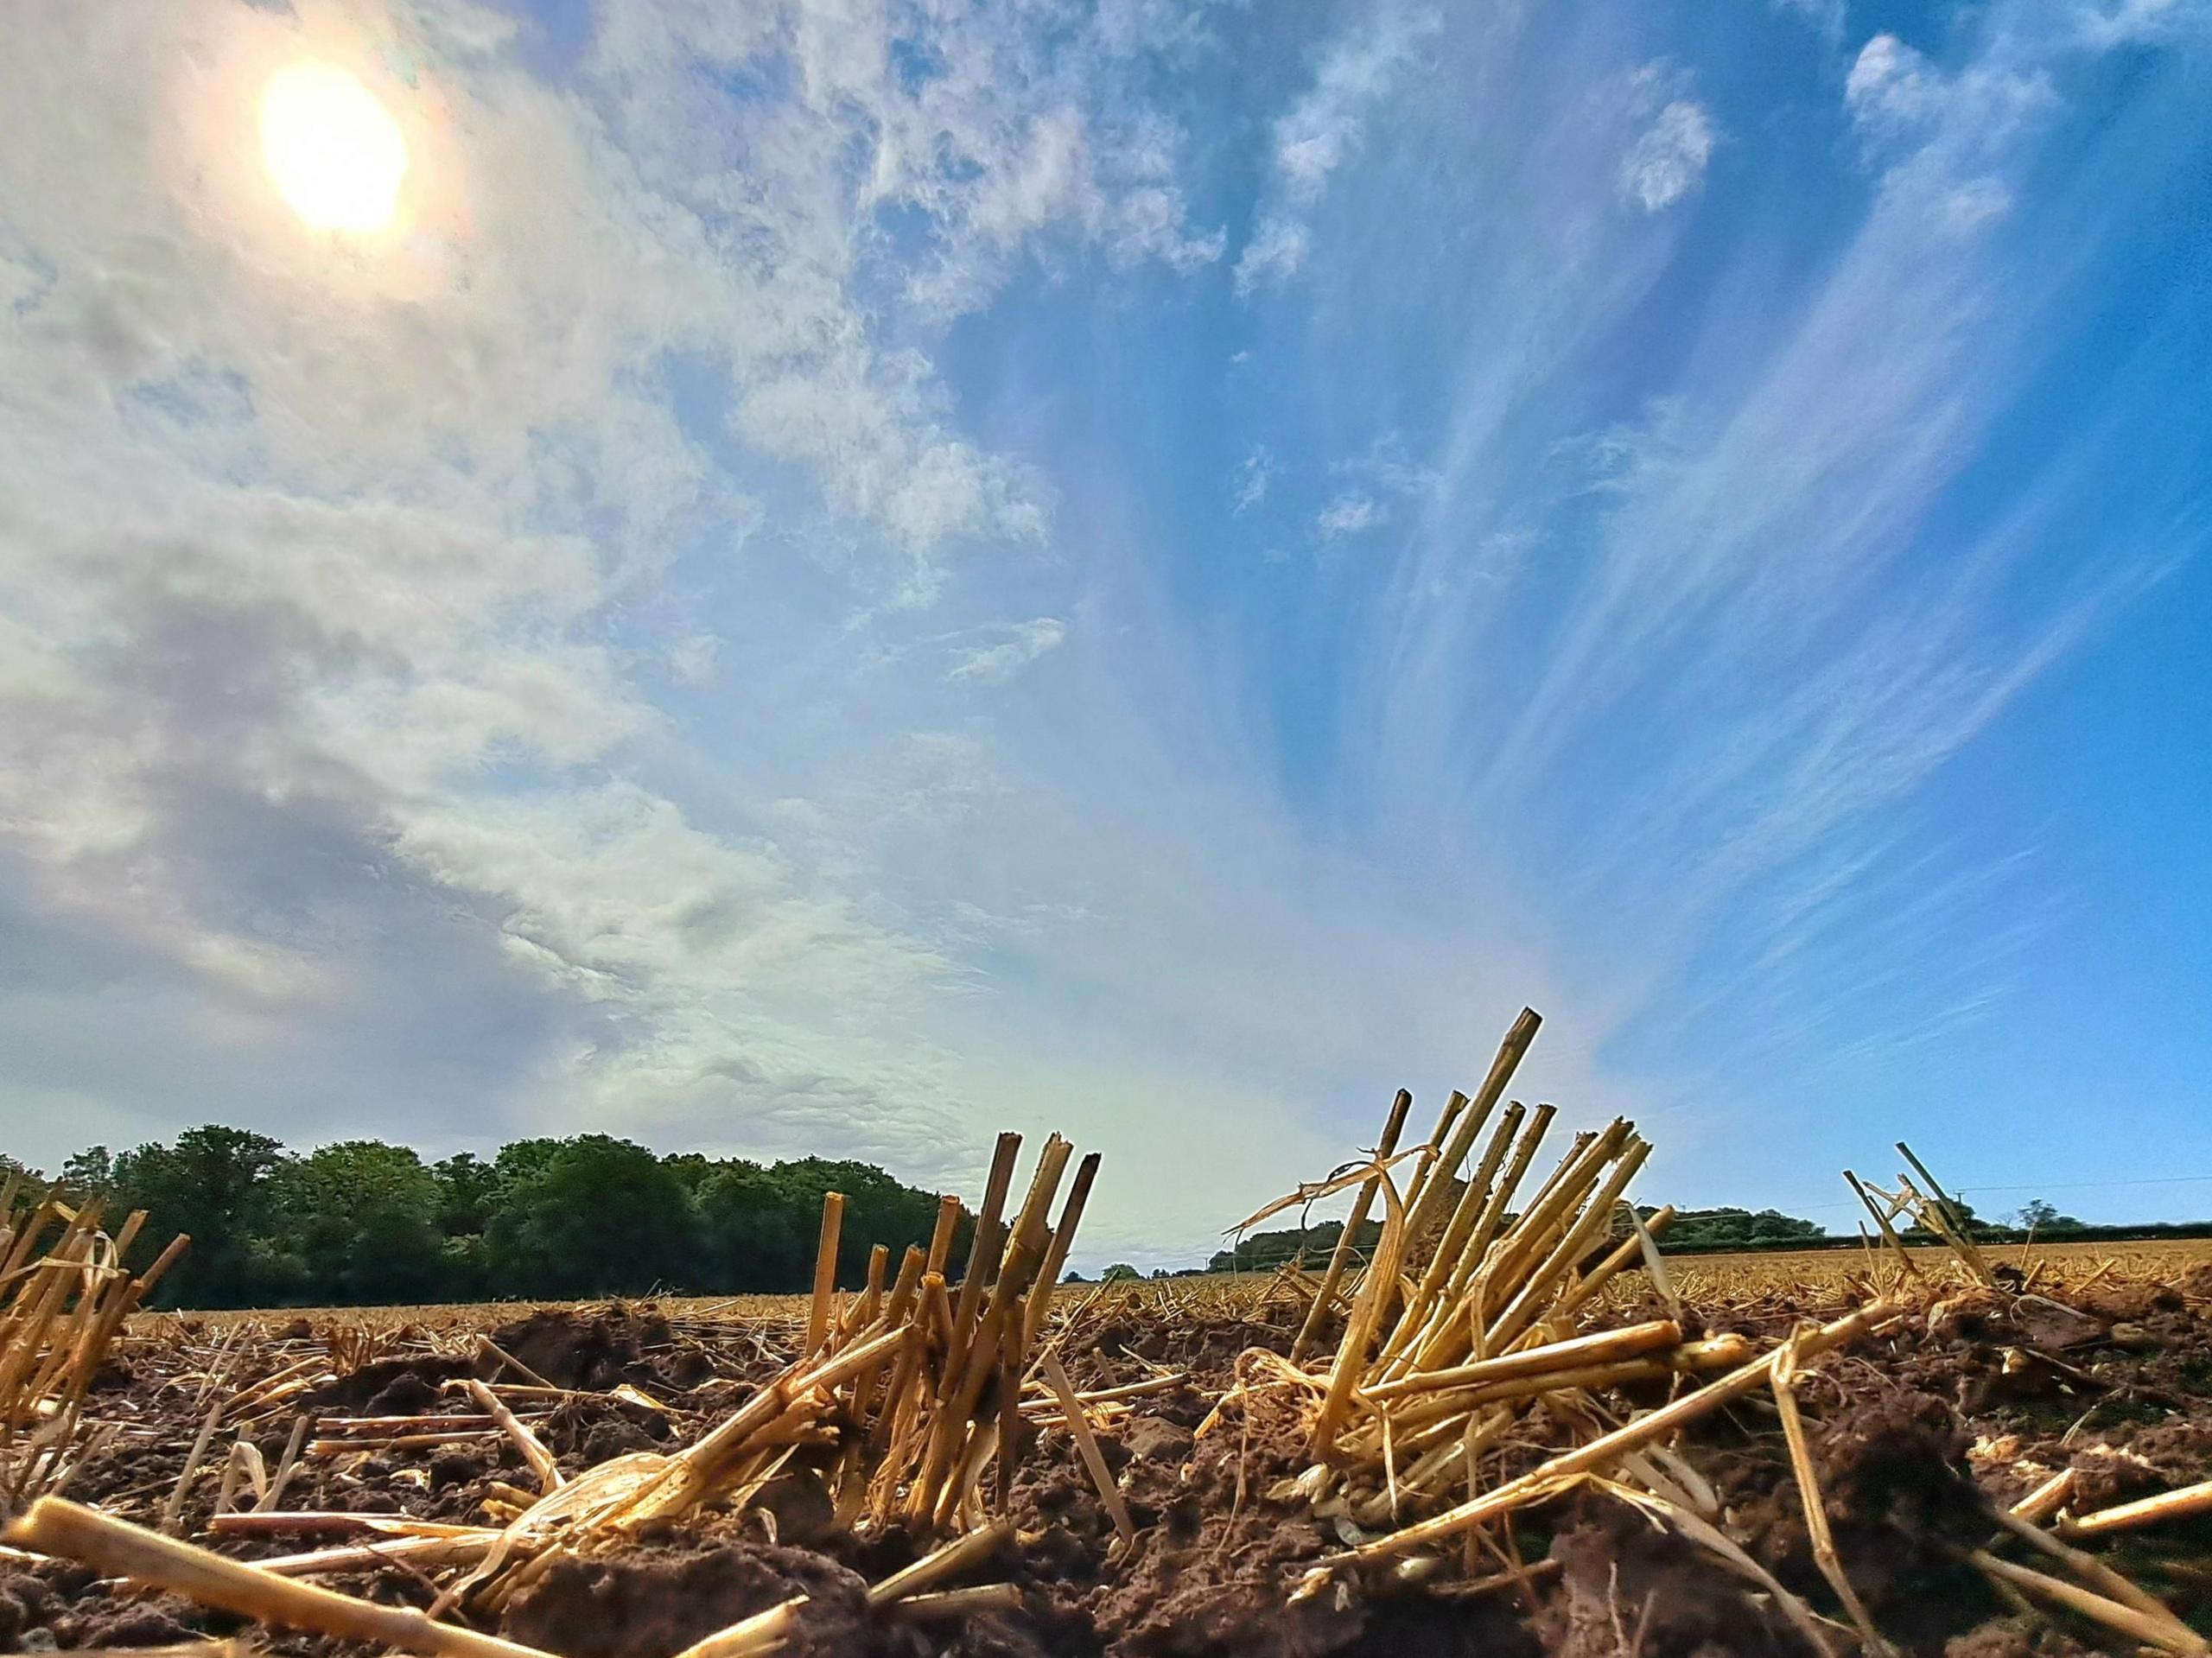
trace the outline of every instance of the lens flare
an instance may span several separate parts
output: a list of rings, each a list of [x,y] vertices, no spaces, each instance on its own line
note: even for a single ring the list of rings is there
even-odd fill
[[[276,190],[303,222],[316,230],[365,235],[385,227],[393,218],[409,161],[405,143],[396,121],[355,75],[325,64],[303,63],[283,69],[271,78],[262,98],[260,125],[264,163]]]

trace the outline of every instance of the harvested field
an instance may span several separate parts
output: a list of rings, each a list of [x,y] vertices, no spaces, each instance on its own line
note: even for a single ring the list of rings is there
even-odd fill
[[[965,1270],[933,1247],[849,1296],[131,1318],[86,1376],[81,1430],[26,1483],[0,1569],[0,1650],[172,1646],[245,1636],[276,1651],[731,1658],[760,1653],[1309,1658],[1327,1655],[2003,1655],[2206,1651],[2212,1604],[2212,1260],[2202,1247],[1701,1257],[1649,1269],[1642,1240],[1608,1229],[1642,1144],[1626,1123],[1577,1138],[1547,1178],[1534,1151],[1548,1118],[1499,1104],[1512,1046],[1481,1095],[1455,1097],[1426,1141],[1399,1150],[1402,1104],[1376,1152],[1335,1177],[1388,1217],[1376,1266],[1044,1291],[1080,1217],[1090,1164],[1052,1217],[1071,1153],[1055,1139],[1020,1205],[1005,1140]],[[99,1255],[78,1249],[68,1268],[96,1289]]]
[[[2212,1238],[2113,1242],[2065,1242],[1987,1246],[1984,1252],[1991,1261],[2053,1287],[2072,1287],[2094,1280],[2152,1282],[2178,1278],[2212,1261]],[[1702,1254],[1677,1260],[1674,1267],[1678,1285],[1701,1296],[1755,1295],[1821,1286],[1839,1287],[1866,1271],[1864,1256],[1849,1249]],[[1931,1271],[1945,1264],[1948,1252],[1939,1248],[1908,1248],[1906,1255]]]
[[[1702,1302],[1725,1304],[1733,1299],[1793,1293],[1840,1293],[1868,1271],[1863,1254],[1848,1248],[1701,1254],[1669,1259],[1677,1287]],[[2196,1268],[2212,1264],[2212,1238],[1992,1246],[1989,1259],[2050,1286],[2067,1287],[2089,1281],[2175,1282]],[[138,1315],[133,1333],[156,1334],[193,1323],[206,1328],[302,1318],[318,1325],[353,1324],[366,1328],[478,1331],[535,1309],[585,1312],[605,1304],[599,1300],[360,1307],[286,1308],[280,1312],[234,1311]],[[1212,1273],[1123,1283],[1114,1294],[1129,1306],[1154,1309],[1167,1316],[1236,1314],[1279,1293],[1274,1274]],[[737,1326],[803,1319],[810,1298],[795,1293],[655,1297],[652,1304],[671,1318]],[[1094,1283],[1064,1284],[1052,1293],[1055,1307],[1075,1305],[1099,1287]],[[1906,1255],[1933,1272],[1949,1259],[1942,1248],[1908,1246]]]
[[[650,1543],[560,1571],[493,1623],[513,1639],[577,1657],[668,1655],[803,1585],[870,1630],[856,1645],[818,1629],[805,1650],[1165,1654],[1611,1651],[1615,1610],[1632,1627],[1652,1604],[1643,1650],[1803,1651],[1709,1555],[1618,1504],[1586,1494],[1517,1516],[1510,1541],[1533,1572],[1526,1597],[1489,1562],[1414,1586],[1378,1584],[1351,1606],[1293,1607],[1287,1599],[1313,1561],[1342,1547],[1344,1532],[1267,1488],[1300,1466],[1298,1428],[1254,1401],[1201,1428],[1256,1351],[1287,1352],[1300,1309],[1241,1286],[1138,1286],[1092,1300],[1066,1348],[1070,1378],[1087,1392],[1181,1377],[1165,1390],[1094,1407],[1099,1443],[1139,1532],[1135,1552],[1116,1557],[1113,1527],[1066,1432],[1044,1426],[1011,1493],[1014,1534],[969,1580],[1016,1583],[1020,1602],[944,1626],[856,1615],[863,1590],[917,1554],[903,1535],[861,1540],[817,1528],[826,1504],[800,1486],[743,1518],[718,1516],[679,1545]],[[595,1380],[543,1406],[500,1385],[570,1478],[619,1456],[696,1439],[789,1359],[806,1313],[798,1297],[770,1312],[699,1318],[678,1304],[448,1314],[435,1328],[391,1326],[365,1344],[351,1318],[153,1319],[120,1343],[98,1396],[125,1435],[77,1472],[67,1495],[138,1523],[157,1524],[221,1375],[226,1401],[312,1358],[317,1427],[274,1511],[330,1515],[283,1532],[214,1519],[234,1443],[250,1444],[273,1472],[299,1414],[229,1409],[180,1510],[177,1532],[245,1560],[376,1541],[365,1513],[467,1525],[502,1487],[531,1483],[523,1456],[488,1420],[399,1427],[376,1420],[435,1405],[455,1376],[498,1375],[468,1351],[481,1331],[563,1388]],[[2114,1646],[2061,1610],[2025,1617],[1942,1553],[1946,1541],[1976,1547],[1995,1527],[1979,1502],[2012,1503],[2069,1471],[2085,1509],[2212,1479],[2212,1265],[2183,1280],[2109,1278],[2093,1339],[2046,1356],[2000,1308],[1970,1293],[1802,1384],[1840,1552],[1883,1634],[1911,1651],[2031,1652]],[[166,1643],[238,1631],[242,1621],[168,1595],[142,1595],[79,1566],[15,1561],[0,1597],[0,1631],[20,1650],[43,1631],[62,1647]],[[1748,1406],[1676,1447],[1719,1492],[1729,1530],[1785,1584],[1830,1608],[1803,1525],[1785,1441],[1771,1410]],[[2114,1555],[2199,1628],[2212,1618],[2212,1521],[2198,1518],[2125,1535]],[[1815,1285],[1796,1298],[1732,1296],[1721,1322],[1768,1337],[1846,1305]],[[315,1579],[385,1604],[429,1604],[419,1563],[341,1566]],[[1617,1329],[1650,1310],[1640,1273],[1592,1324]],[[278,1651],[329,1651],[319,1637],[270,1634]],[[2112,1313],[2135,1312],[2143,1334],[2113,1343]],[[1255,1303],[1239,1312],[1206,1312],[1217,1293]]]

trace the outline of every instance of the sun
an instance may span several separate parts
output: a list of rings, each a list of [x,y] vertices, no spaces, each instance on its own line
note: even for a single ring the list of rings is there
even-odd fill
[[[303,222],[317,230],[359,234],[379,231],[392,221],[409,159],[404,137],[391,116],[356,76],[342,69],[320,63],[301,63],[272,75],[262,97],[260,123],[264,165],[278,192]]]

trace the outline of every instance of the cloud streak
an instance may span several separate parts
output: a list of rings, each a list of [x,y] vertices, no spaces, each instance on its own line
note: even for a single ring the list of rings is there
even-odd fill
[[[1371,114],[1402,78],[1416,72],[1421,47],[1441,29],[1441,17],[1433,10],[1407,11],[1393,6],[1331,41],[1318,55],[1311,85],[1274,123],[1272,132],[1272,185],[1262,213],[1234,265],[1235,289],[1241,296],[1295,278],[1311,251],[1313,233],[1307,215],[1325,193],[1332,177],[1358,155]]]

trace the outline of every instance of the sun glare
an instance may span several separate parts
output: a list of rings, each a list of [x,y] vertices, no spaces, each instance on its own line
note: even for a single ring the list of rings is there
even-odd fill
[[[378,231],[391,222],[409,160],[404,138],[392,118],[359,79],[343,69],[308,62],[283,69],[271,78],[262,98],[260,125],[264,163],[276,189],[303,222],[318,230],[359,234]]]

